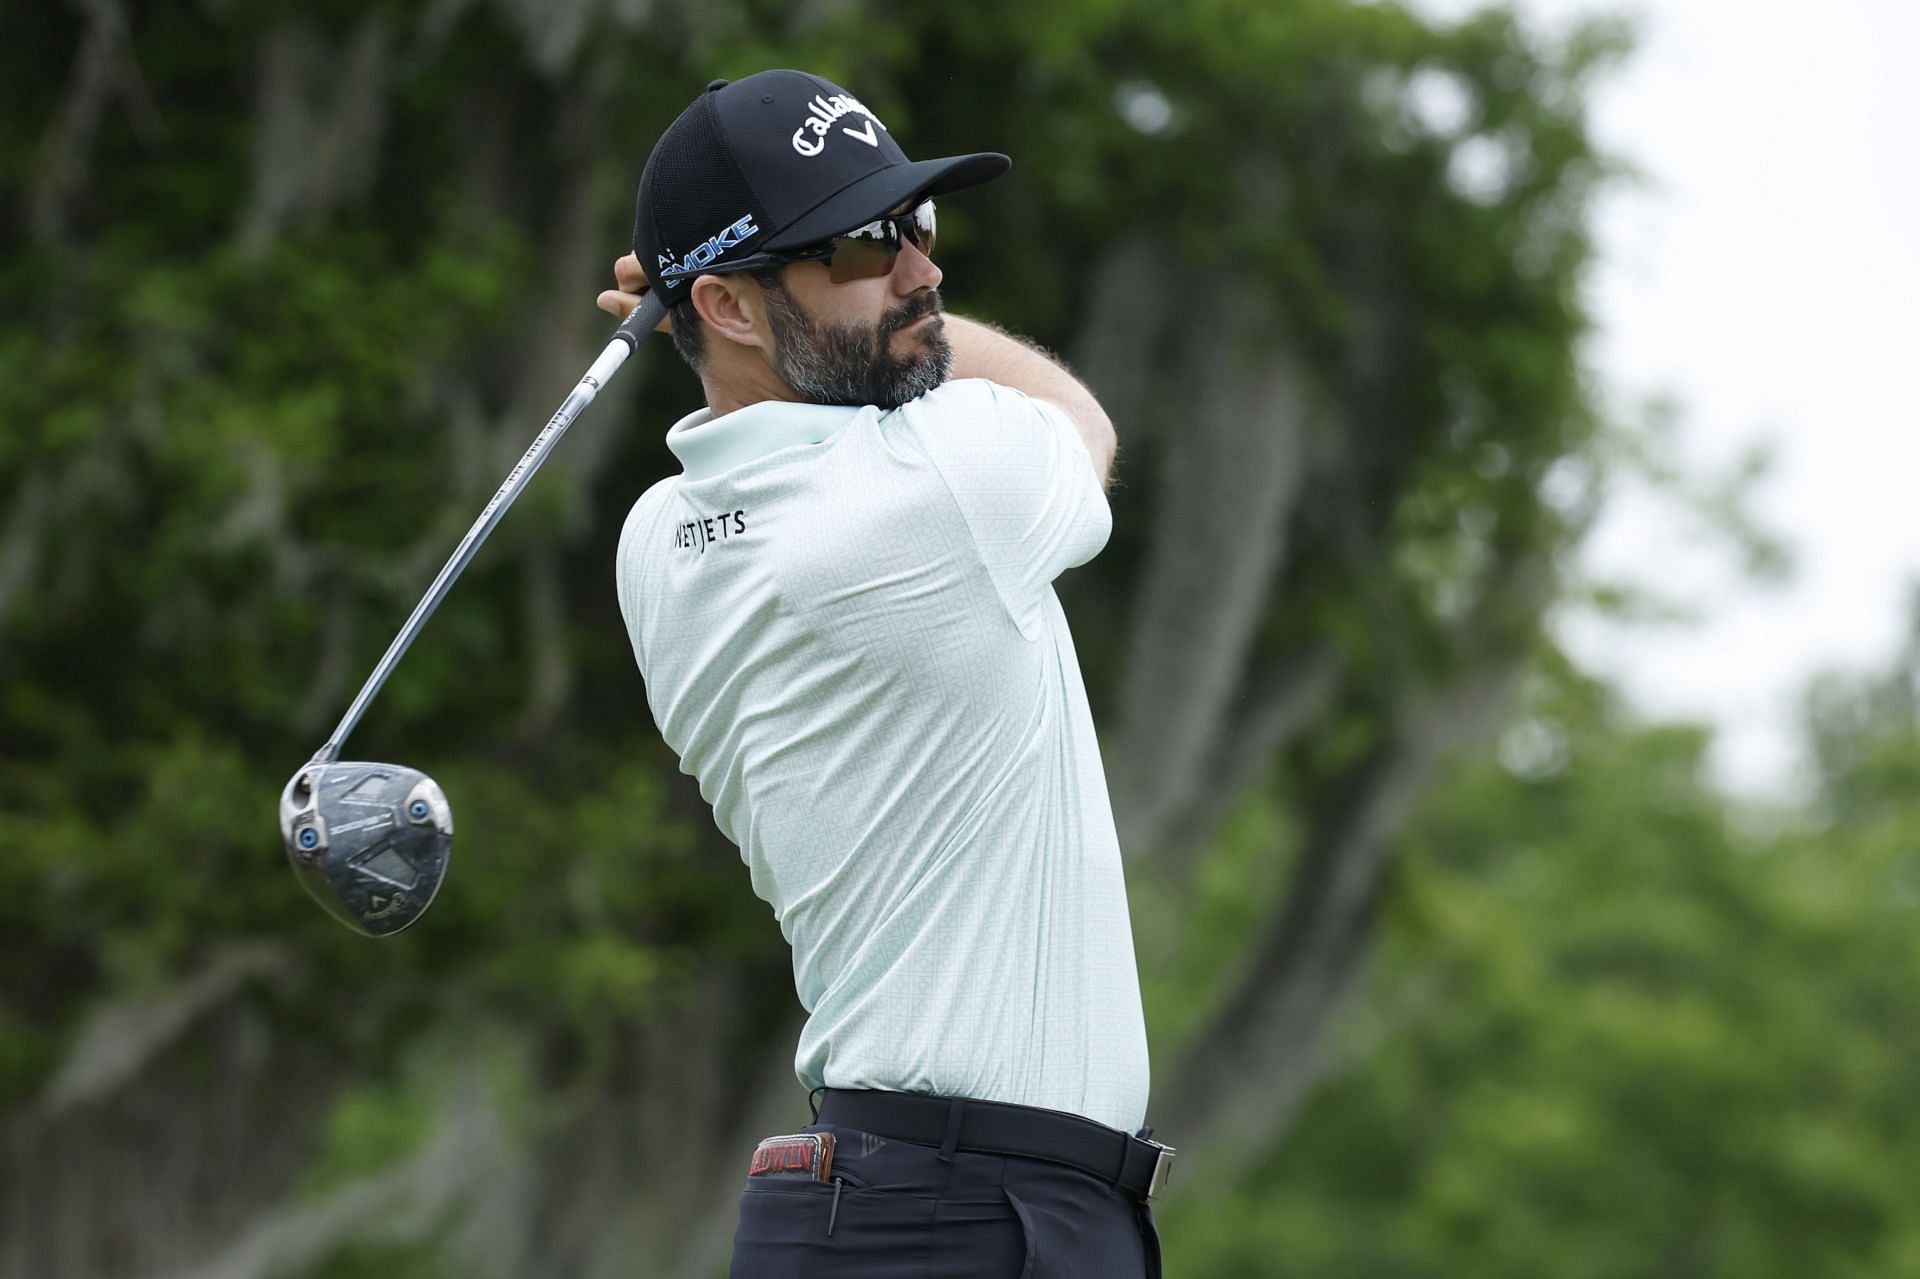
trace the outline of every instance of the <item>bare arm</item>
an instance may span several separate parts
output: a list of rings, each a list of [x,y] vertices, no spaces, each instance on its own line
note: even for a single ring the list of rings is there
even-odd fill
[[[1051,402],[1068,415],[1084,441],[1103,490],[1109,485],[1117,441],[1112,423],[1092,393],[1062,365],[1044,351],[997,328],[949,313],[944,316],[945,334],[955,353],[955,378],[984,378]]]

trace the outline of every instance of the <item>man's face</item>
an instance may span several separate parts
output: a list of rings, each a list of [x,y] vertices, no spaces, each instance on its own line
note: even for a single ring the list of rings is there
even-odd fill
[[[951,376],[954,355],[942,329],[939,269],[911,243],[903,243],[892,270],[885,276],[834,284],[824,264],[808,262],[785,267],[776,283],[762,286],[773,340],[773,368],[803,401],[827,404],[894,408],[939,386]]]

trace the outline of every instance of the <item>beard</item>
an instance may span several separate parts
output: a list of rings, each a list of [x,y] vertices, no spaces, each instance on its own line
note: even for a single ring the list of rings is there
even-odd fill
[[[763,282],[774,345],[774,369],[803,401],[823,404],[893,409],[943,384],[952,375],[954,352],[944,335],[940,294],[934,289],[911,297],[873,327],[817,323],[778,281]],[[890,345],[894,334],[926,316],[934,316],[924,327],[915,350],[905,356],[894,356]]]

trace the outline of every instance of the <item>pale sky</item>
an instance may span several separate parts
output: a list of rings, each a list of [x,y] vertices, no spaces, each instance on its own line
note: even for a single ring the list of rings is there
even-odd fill
[[[1730,553],[1697,553],[1698,530],[1637,492],[1616,493],[1583,558],[1588,572],[1628,580],[1698,609],[1707,620],[1692,628],[1623,628],[1563,609],[1555,630],[1585,668],[1611,676],[1648,717],[1702,719],[1721,730],[1712,771],[1725,788],[1760,799],[1795,798],[1808,778],[1797,730],[1797,696],[1816,670],[1879,667],[1897,650],[1909,583],[1920,579],[1920,523],[1912,490],[1920,470],[1919,423],[1909,390],[1920,337],[1920,78],[1910,66],[1920,43],[1920,0],[1828,0],[1819,6],[1704,0],[1615,5],[1586,0],[1519,0],[1521,14],[1556,31],[1577,15],[1612,11],[1638,18],[1639,49],[1592,97],[1594,132],[1603,150],[1637,164],[1646,181],[1614,190],[1596,212],[1600,261],[1588,294],[1601,329],[1587,356],[1619,415],[1657,394],[1678,402],[1677,461],[1695,476],[1720,472],[1758,440],[1773,443],[1776,467],[1756,493],[1755,514],[1790,547],[1797,567],[1789,583],[1762,589],[1743,583]],[[1415,0],[1418,11],[1446,18],[1481,7],[1463,0]]]

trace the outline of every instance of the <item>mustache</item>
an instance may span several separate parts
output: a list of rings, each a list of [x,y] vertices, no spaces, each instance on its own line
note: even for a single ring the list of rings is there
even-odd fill
[[[878,336],[883,339],[929,315],[938,315],[943,311],[942,299],[937,289],[931,289],[924,293],[913,296],[885,318],[880,327]]]

